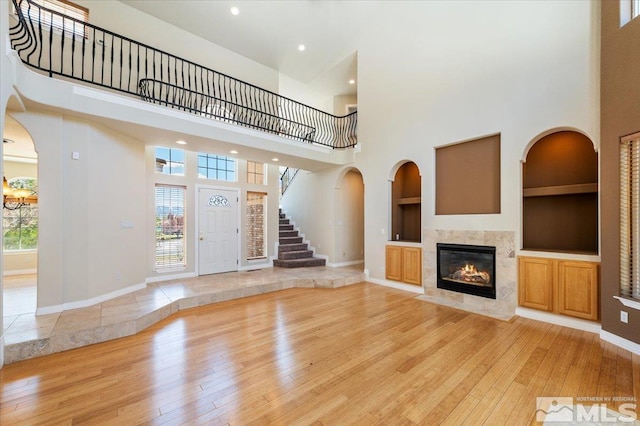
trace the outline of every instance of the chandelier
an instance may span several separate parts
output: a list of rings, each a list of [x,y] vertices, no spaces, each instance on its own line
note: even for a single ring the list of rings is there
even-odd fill
[[[10,210],[16,210],[28,204],[33,204],[37,203],[37,195],[30,190],[25,188],[12,188],[8,183],[7,179],[3,175],[3,208]]]

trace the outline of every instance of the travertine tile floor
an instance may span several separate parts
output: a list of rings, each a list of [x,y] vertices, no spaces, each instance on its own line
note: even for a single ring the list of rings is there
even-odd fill
[[[3,319],[5,346],[5,363],[10,363],[134,334],[180,310],[228,300],[296,287],[321,288],[334,288],[365,281],[361,264],[351,267],[318,267],[291,269],[277,268],[219,274],[148,284],[147,288],[85,308],[69,310],[53,314],[35,315],[35,305],[30,309],[29,300],[35,301],[34,293],[29,297],[26,292],[14,291],[13,283],[5,292]],[[31,285],[30,291],[36,291]]]

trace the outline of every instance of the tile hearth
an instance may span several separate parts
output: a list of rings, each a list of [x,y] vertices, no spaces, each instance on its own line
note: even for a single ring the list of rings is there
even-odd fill
[[[272,268],[260,270],[228,273],[148,284],[146,288],[89,307],[64,311],[60,313],[41,315],[26,313],[4,317],[5,363],[11,363],[135,334],[178,311],[194,307],[291,288],[336,288],[365,281],[362,265],[351,267],[317,267],[297,269]]]

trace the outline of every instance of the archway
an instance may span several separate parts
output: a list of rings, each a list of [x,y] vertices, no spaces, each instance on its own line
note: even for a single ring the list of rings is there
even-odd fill
[[[342,171],[338,177],[336,188],[336,229],[335,248],[336,264],[343,266],[364,263],[364,180],[359,170],[355,168],[349,168]]]
[[[37,182],[38,174],[37,155],[32,138],[24,127],[6,113],[3,134],[3,172],[9,186],[10,190],[19,188],[28,190],[29,196],[23,200],[27,203],[7,202],[3,209],[3,308],[4,326],[8,327],[18,315],[35,314],[37,306],[38,211],[37,202]]]

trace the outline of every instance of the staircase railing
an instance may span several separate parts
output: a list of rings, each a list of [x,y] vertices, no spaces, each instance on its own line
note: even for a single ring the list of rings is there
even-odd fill
[[[344,116],[335,116],[179,57],[96,26],[43,7],[29,0],[12,0],[16,10],[17,22],[10,30],[11,45],[24,63],[49,75],[77,80],[131,95],[141,96],[143,100],[243,126],[257,129],[290,138],[335,148],[348,148],[357,145],[357,112]]]
[[[298,173],[299,169],[287,167],[282,173],[280,177],[280,191],[281,197],[285,193],[292,181]]]

